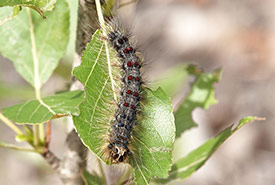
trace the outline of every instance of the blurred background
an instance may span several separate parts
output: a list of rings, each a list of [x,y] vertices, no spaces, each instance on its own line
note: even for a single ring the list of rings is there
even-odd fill
[[[237,122],[244,116],[255,116],[266,117],[266,121],[250,123],[235,134],[221,146],[218,150],[200,170],[184,182],[173,182],[173,184],[196,185],[200,184],[207,185],[260,185],[265,184],[270,185],[275,184],[275,136],[273,132],[275,128],[274,122],[275,98],[275,51],[275,28],[275,0],[140,0],[135,3],[121,8],[121,18],[131,27],[133,34],[144,52],[145,58],[149,65],[145,70],[145,74],[152,81],[156,80],[167,70],[184,63],[197,64],[209,73],[220,66],[223,70],[221,80],[216,86],[216,97],[219,102],[208,110],[196,109],[193,113],[193,117],[199,126],[184,133],[175,146],[181,150],[175,152],[175,160],[187,154],[190,150],[194,149],[229,125]],[[33,185],[61,185],[61,182],[40,156],[24,152],[14,151],[0,148],[0,184]],[[18,75],[13,67],[12,63],[1,57],[0,62],[0,108],[22,102],[34,96],[31,86]],[[52,77],[43,88],[43,94],[48,95],[68,89],[71,81],[70,72],[75,38],[77,1],[69,1],[72,9],[71,18],[71,41],[66,55]],[[51,148],[58,156],[62,156],[66,131],[65,119],[53,120],[53,132]],[[4,124],[0,124],[0,141],[19,144],[14,141],[14,134]],[[175,98],[172,103],[178,103]]]

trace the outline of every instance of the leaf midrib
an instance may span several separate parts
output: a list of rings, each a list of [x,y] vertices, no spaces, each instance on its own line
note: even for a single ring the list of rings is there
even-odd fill
[[[39,62],[36,45],[35,42],[34,25],[33,26],[32,16],[29,8],[27,8],[27,11],[29,23],[30,29],[29,27],[31,41],[32,49],[32,53],[34,68],[33,66],[34,72],[34,83],[36,98],[39,102],[42,105],[49,110],[49,111],[55,115],[57,114],[50,108],[51,107],[42,101],[40,91],[41,85],[39,75]]]

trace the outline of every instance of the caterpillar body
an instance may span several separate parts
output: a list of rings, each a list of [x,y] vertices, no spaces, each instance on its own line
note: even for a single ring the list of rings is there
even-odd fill
[[[114,30],[108,33],[108,39],[113,48],[116,50],[117,54],[120,59],[121,63],[122,79],[122,84],[116,110],[115,117],[111,124],[108,147],[107,148],[108,154],[111,159],[112,163],[119,163],[128,161],[128,156],[132,154],[130,147],[130,140],[132,132],[133,127],[136,123],[136,117],[140,102],[142,89],[141,86],[141,72],[140,74],[141,63],[138,57],[137,57],[135,49],[130,45],[128,37],[124,35],[124,34],[117,30]]]

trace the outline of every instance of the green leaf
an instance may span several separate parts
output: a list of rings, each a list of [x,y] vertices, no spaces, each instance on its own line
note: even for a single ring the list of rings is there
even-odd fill
[[[51,11],[53,9],[56,2],[56,0],[1,0],[0,3],[0,7],[7,6],[19,6],[30,7],[38,11],[39,13],[43,11]]]
[[[119,74],[120,68],[111,67],[107,62],[115,60],[116,55],[112,48],[107,44],[106,40],[102,39],[101,31],[97,30],[93,36],[92,40],[88,45],[82,56],[82,62],[80,66],[75,68],[73,72],[74,76],[84,84],[85,88],[85,100],[80,106],[80,116],[73,116],[74,125],[80,137],[85,145],[107,164],[111,164],[111,160],[106,155],[105,151],[108,144],[108,134],[111,126],[111,122],[114,118],[116,107],[114,96],[118,96],[119,91],[116,87],[120,85]],[[145,89],[145,99],[143,105],[142,114],[138,120],[136,126],[133,131],[131,140],[133,155],[130,156],[129,162],[134,169],[135,181],[139,184],[148,184],[150,179],[154,176],[163,177],[167,177],[172,163],[172,152],[175,135],[175,128],[171,102],[168,96],[160,89],[153,91],[149,89]],[[113,81],[110,79],[118,79],[118,81]]]
[[[0,18],[1,16],[0,22],[0,26],[1,26],[13,18],[17,16],[22,9],[20,6],[16,6],[12,8],[10,7],[5,7],[0,9]],[[10,14],[9,16],[6,14]]]
[[[66,50],[66,48],[69,38],[69,10],[67,2],[64,0],[59,0],[54,10],[44,19],[35,12],[27,8],[22,10],[20,14],[0,27],[0,53],[5,57],[11,60],[16,68],[17,72],[36,89],[40,89],[43,83],[45,83],[51,75],[56,66]],[[7,9],[0,8],[1,15],[3,11],[7,11]]]
[[[172,154],[173,146],[175,138],[175,131],[174,118],[170,99],[160,87],[157,91],[146,90],[146,103],[143,110],[144,118],[139,122],[138,129],[134,130],[133,135],[134,136],[133,143],[135,150],[133,157],[129,163],[134,167],[135,181],[138,184],[149,184],[149,180],[153,177],[168,177],[168,171],[170,170],[172,161]]]
[[[215,137],[210,139],[198,148],[191,152],[185,157],[181,159],[180,159],[173,165],[172,169],[169,174],[169,178],[167,179],[158,179],[157,182],[166,183],[172,180],[177,179],[185,179],[190,176],[202,166],[218,148],[220,145],[224,143],[226,139],[227,139],[232,135],[238,130],[248,123],[253,121],[260,120],[264,120],[264,118],[252,117],[244,117],[235,128],[233,128],[234,124],[224,130]]]
[[[19,124],[36,124],[43,123],[52,119],[64,116],[71,115],[78,115],[79,113],[78,105],[80,104],[83,99],[83,92],[79,90],[77,91],[73,91],[62,93],[53,96],[42,98],[43,101],[35,100],[31,100],[21,104],[16,105],[6,108],[2,109],[2,114],[9,119]]]
[[[154,82],[153,87],[161,87],[168,95],[168,96],[172,97],[179,92],[182,87],[187,83],[188,76],[187,65],[180,65],[175,67],[174,67],[163,74],[160,79],[157,80],[157,82]]]
[[[219,81],[221,72],[221,69],[218,69],[212,73],[205,73],[203,72],[198,68],[194,66],[189,66],[188,69],[190,75],[195,75],[195,79],[193,83],[191,84],[191,88],[189,92],[185,98],[183,102],[179,107],[175,113],[176,133],[176,137],[179,137],[184,131],[193,127],[196,126],[192,118],[192,114],[193,110],[199,107],[204,108],[202,109],[207,109],[212,105],[217,103],[217,101],[214,95],[215,91],[213,85]]]
[[[84,178],[85,185],[100,185],[104,184],[104,180],[100,177],[98,175],[89,173],[86,169],[84,169],[82,174],[83,180]]]

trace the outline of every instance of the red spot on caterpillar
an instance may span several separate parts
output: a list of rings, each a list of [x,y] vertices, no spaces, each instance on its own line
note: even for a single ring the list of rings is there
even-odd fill
[[[128,53],[128,49],[126,47],[123,51],[123,53]]]
[[[129,67],[133,66],[132,65],[132,64],[129,60],[127,63],[128,68]]]
[[[137,108],[133,105],[131,105],[131,108],[133,109]]]
[[[130,106],[129,105],[129,103],[125,102],[123,105],[126,107]]]
[[[128,41],[128,38],[124,36],[122,38],[123,40]]]
[[[134,77],[130,75],[129,77],[128,75],[128,80],[132,80],[133,78]]]
[[[134,48],[130,47],[128,49],[129,52],[133,51],[133,49]]]
[[[119,44],[123,44],[124,41],[121,39],[118,40]]]
[[[127,90],[126,93],[128,94],[132,94],[132,91],[131,90]]]
[[[136,97],[140,96],[139,95],[139,93],[138,92],[134,92],[133,96],[134,95]]]
[[[138,77],[136,77],[136,81],[140,81],[140,78]]]
[[[135,67],[136,67],[140,64],[137,62],[138,61],[134,62]]]

